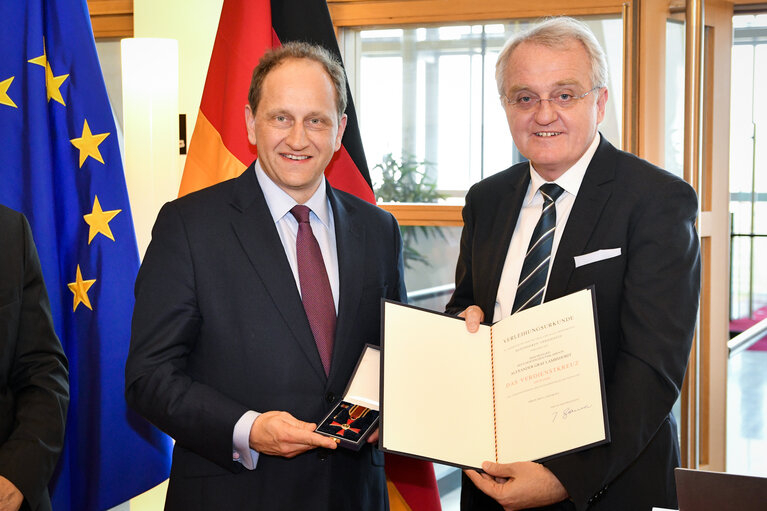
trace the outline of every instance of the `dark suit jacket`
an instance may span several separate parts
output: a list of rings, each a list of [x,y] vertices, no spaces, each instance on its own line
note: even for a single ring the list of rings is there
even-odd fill
[[[699,244],[694,225],[697,212],[697,196],[686,182],[628,153],[617,150],[603,138],[583,179],[555,256],[545,299],[549,300],[594,285],[605,380],[611,443],[544,463],[564,484],[572,500],[552,509],[649,510],[653,506],[676,507],[673,468],[679,464],[679,446],[671,409],[679,394],[689,354],[697,313],[700,281]],[[492,318],[501,272],[529,181],[529,165],[523,162],[478,183],[468,193],[463,214],[465,223],[456,275],[456,289],[447,309],[454,314],[473,304],[479,305],[488,319]],[[489,501],[465,477],[462,509],[501,509]],[[599,250],[620,248],[622,255],[575,268],[574,257]]]
[[[166,204],[160,212],[137,281],[131,346],[126,369],[126,397],[129,404],[176,440],[166,509],[213,509],[318,510],[385,509],[387,498],[382,453],[366,445],[358,454],[341,448],[334,451],[313,450],[291,459],[262,455],[254,472],[231,460],[233,427],[245,411],[284,410],[305,421],[317,423],[341,397],[365,343],[379,344],[380,298],[405,299],[400,235],[397,223],[390,214],[351,195],[327,187],[335,222],[340,284],[339,309],[330,374],[326,377],[285,252],[252,166],[242,176]]]
[[[21,491],[25,498],[22,509],[43,511],[52,509],[47,486],[62,448],[64,439],[64,428],[69,400],[68,368],[65,356],[54,328],[40,264],[28,222],[22,214],[0,205],[0,474],[9,480]]]

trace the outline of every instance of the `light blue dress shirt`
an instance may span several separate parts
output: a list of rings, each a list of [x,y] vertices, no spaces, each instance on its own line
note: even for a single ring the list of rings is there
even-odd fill
[[[311,209],[310,218],[310,225],[320,247],[328,276],[336,310],[338,312],[339,288],[339,272],[334,219],[326,188],[327,182],[323,179],[312,197],[304,204]],[[298,203],[268,177],[257,160],[255,166],[256,176],[275,224],[293,274],[299,295],[300,289],[296,251],[296,242],[298,222],[289,211]],[[235,425],[233,433],[233,460],[238,461],[249,470],[255,469],[260,453],[249,448],[249,435],[253,423],[260,413],[252,410],[245,413]]]

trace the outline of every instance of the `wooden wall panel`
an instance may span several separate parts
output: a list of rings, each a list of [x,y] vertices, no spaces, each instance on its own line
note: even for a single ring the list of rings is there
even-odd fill
[[[534,18],[562,14],[577,16],[592,14],[620,14],[624,1],[612,0],[539,0],[535,2],[511,2],[504,0],[327,0],[333,22],[337,27],[358,26],[371,26],[397,24],[450,22],[458,20],[467,21],[492,20],[514,18]]]
[[[400,225],[454,226],[463,226],[463,221],[461,213],[463,206],[455,205],[419,204],[401,203],[378,203],[382,208],[394,215]]]
[[[698,188],[701,205],[701,218],[705,215],[709,219],[703,242],[703,268],[700,324],[701,340],[700,413],[699,468],[717,471],[726,470],[726,422],[727,341],[729,337],[729,229],[730,225],[729,200],[730,80],[733,30],[732,25],[732,5],[729,0],[705,0],[706,49],[704,94],[702,171]]]
[[[133,0],[87,0],[89,10],[95,38],[133,37]]]

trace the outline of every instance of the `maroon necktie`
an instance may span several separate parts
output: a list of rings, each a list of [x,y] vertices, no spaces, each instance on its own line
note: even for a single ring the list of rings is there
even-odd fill
[[[326,375],[329,374],[336,322],[336,312],[331,288],[320,248],[311,228],[309,221],[310,208],[303,205],[296,205],[291,209],[291,213],[299,222],[296,243],[298,270],[302,300]]]

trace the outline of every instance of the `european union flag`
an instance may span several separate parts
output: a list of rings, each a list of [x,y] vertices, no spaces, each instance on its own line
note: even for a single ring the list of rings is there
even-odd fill
[[[139,259],[116,131],[98,60],[86,0],[0,0],[0,202],[27,215],[34,233],[51,302],[55,325],[70,363],[71,397],[65,447],[52,485],[54,510],[106,510],[161,482],[169,473],[171,440],[127,409],[123,395],[124,365],[128,350],[134,285]]]

